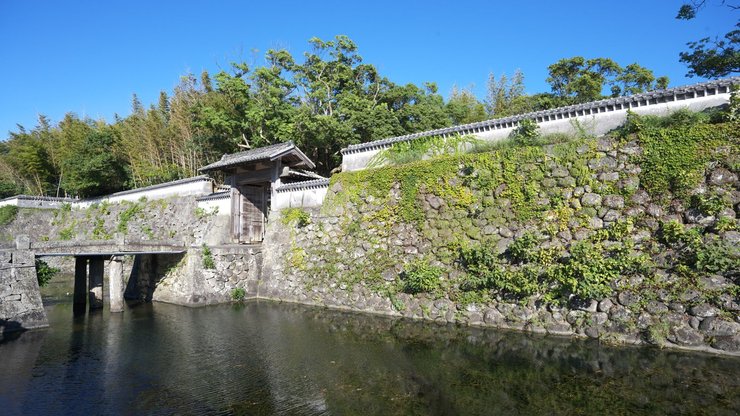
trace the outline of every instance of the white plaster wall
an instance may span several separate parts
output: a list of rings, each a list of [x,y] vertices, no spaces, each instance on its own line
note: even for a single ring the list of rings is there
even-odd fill
[[[341,168],[343,172],[350,171],[360,170],[365,168],[370,161],[376,154],[380,152],[380,149],[374,149],[366,151],[354,153],[346,154],[342,155],[342,163]]]
[[[9,198],[2,201],[0,201],[0,207],[11,205],[18,206],[19,204],[18,198],[16,197],[12,198]]]
[[[39,199],[33,198],[15,197],[11,197],[0,202],[0,207],[12,205],[13,206],[17,206],[21,208],[46,208],[53,209],[60,208],[64,204],[70,202]]]
[[[226,198],[222,198],[209,200],[201,200],[197,202],[197,207],[204,210],[208,213],[214,213],[220,216],[231,216],[231,197]]]
[[[122,195],[114,194],[95,199],[83,200],[72,205],[81,208],[85,208],[95,203],[100,203],[104,201],[111,203],[119,203],[125,201],[137,201],[143,197],[149,200],[159,199],[174,196],[199,196],[211,194],[213,190],[212,182],[208,181],[197,181],[193,182],[161,187],[154,189],[128,192]]]
[[[320,207],[325,199],[328,189],[328,187],[320,187],[316,188],[304,189],[280,192],[276,192],[271,203],[271,210],[275,211],[286,208],[294,208],[298,207],[303,208],[307,208]]]

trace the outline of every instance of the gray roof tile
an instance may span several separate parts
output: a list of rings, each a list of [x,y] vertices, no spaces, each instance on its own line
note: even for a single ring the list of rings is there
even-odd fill
[[[204,172],[227,168],[233,166],[249,162],[264,160],[271,160],[290,151],[294,151],[298,157],[304,160],[304,164],[311,168],[315,166],[295,145],[291,140],[287,142],[280,143],[236,153],[223,155],[220,160],[199,169],[199,171]]]

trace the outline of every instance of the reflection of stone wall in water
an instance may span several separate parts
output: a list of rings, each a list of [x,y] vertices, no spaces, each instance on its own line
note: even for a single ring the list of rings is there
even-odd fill
[[[740,403],[720,399],[736,396],[740,381],[735,375],[740,369],[740,361],[730,358],[646,348],[617,348],[588,340],[573,340],[562,337],[548,337],[518,332],[465,327],[453,324],[413,321],[285,304],[251,304],[246,307],[265,322],[271,336],[281,341],[272,343],[278,357],[296,357],[301,369],[310,375],[332,413],[345,414],[368,413],[361,405],[375,405],[378,414],[597,414],[607,406],[610,414],[681,414],[701,409],[709,415],[740,410]],[[691,380],[691,387],[685,386],[676,380]],[[281,311],[280,319],[271,319],[275,310]],[[263,336],[258,342],[270,343],[270,337]],[[275,363],[275,367],[283,367],[285,363]]]
[[[28,392],[32,387],[38,357],[46,336],[47,331],[32,331],[30,332],[15,332],[6,335],[3,339],[14,338],[12,342],[6,342],[2,343],[3,358],[0,362],[0,407],[4,414],[11,415],[22,414],[24,398],[29,396]]]
[[[309,210],[310,222],[285,224],[276,218],[269,222],[264,249],[264,266],[259,295],[269,298],[416,318],[635,342],[740,353],[739,255],[740,240],[737,130],[730,124],[683,131],[701,138],[693,151],[685,151],[694,139],[622,140],[611,138],[577,140],[562,145],[516,148],[366,171],[335,175],[322,210]],[[440,272],[439,286],[418,294],[404,293],[404,271],[417,259]],[[460,256],[463,251],[475,254],[479,263],[467,268]],[[474,280],[473,266],[490,280]],[[569,299],[561,297],[573,292],[582,294]],[[677,184],[691,184],[684,193]]]

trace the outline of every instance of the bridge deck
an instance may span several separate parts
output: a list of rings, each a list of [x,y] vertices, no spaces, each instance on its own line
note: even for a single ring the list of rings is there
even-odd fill
[[[84,252],[35,252],[35,257],[53,257],[66,256],[89,257],[99,256],[106,257],[115,256],[132,255],[155,254],[184,254],[188,250],[161,250],[157,251],[153,250],[147,251],[106,251]]]

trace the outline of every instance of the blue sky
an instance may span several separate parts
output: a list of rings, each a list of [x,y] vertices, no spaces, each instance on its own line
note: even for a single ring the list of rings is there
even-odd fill
[[[666,0],[578,1],[389,1],[383,0],[359,2],[324,0],[319,2],[247,1],[61,1],[0,0],[0,140],[19,123],[31,129],[40,113],[58,122],[66,112],[111,121],[115,113],[125,117],[130,111],[131,95],[136,92],[145,104],[155,102],[160,90],[171,91],[182,74],[207,70],[213,74],[237,60],[259,65],[267,48],[286,48],[297,58],[308,48],[307,40],[315,36],[326,40],[343,33],[355,41],[365,62],[375,64],[383,75],[397,83],[436,81],[445,97],[454,86],[471,87],[482,99],[489,72],[511,74],[518,68],[524,72],[526,89],[531,93],[546,91],[547,66],[566,56],[611,57],[623,66],[635,62],[654,70],[657,76],[668,75],[673,86],[701,81],[685,78],[686,67],[677,60],[687,41],[728,32],[739,15],[712,1],[696,20],[685,22],[674,18],[681,1]]]

